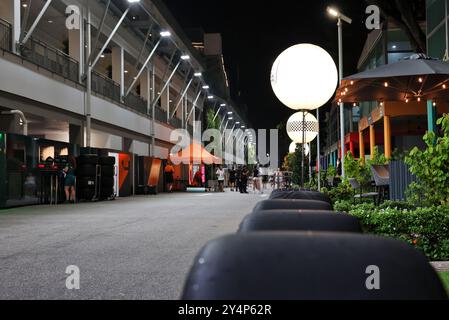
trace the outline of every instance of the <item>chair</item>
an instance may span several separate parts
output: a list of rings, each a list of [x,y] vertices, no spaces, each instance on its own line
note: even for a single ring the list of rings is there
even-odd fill
[[[362,233],[360,221],[355,217],[346,214],[329,211],[295,210],[269,210],[256,212],[245,217],[240,225],[238,233],[266,231],[320,231],[349,232]]]
[[[314,210],[328,210],[332,211],[333,209],[332,205],[327,202],[315,200],[307,200],[275,199],[270,200],[265,200],[257,203],[253,210],[255,212],[265,210],[288,209],[293,209]]]
[[[378,203],[387,198],[389,189],[390,179],[389,166],[387,165],[372,165],[371,168],[371,172],[372,172],[378,194]]]
[[[274,190],[271,194],[269,198],[270,199],[284,199],[307,200],[315,200],[327,202],[331,204],[332,204],[332,202],[329,196],[323,193],[318,192],[314,191],[300,190],[302,191],[286,191]]]
[[[349,233],[307,232],[253,232],[226,236],[210,242],[200,251],[187,277],[181,298],[185,300],[371,300],[443,300],[448,298],[439,277],[423,255],[405,242],[392,239]]]
[[[358,199],[373,198],[373,199],[376,204],[376,199],[378,198],[379,194],[378,192],[374,192],[362,193],[362,188],[361,186],[356,179],[352,178],[348,179],[348,180],[351,186],[354,191],[354,203],[356,199]],[[359,191],[360,191],[360,193],[356,193]]]

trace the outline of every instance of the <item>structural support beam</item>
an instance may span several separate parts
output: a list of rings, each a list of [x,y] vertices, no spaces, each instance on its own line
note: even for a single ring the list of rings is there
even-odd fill
[[[218,116],[222,108],[221,105],[214,116],[213,120],[212,121],[214,122]]]
[[[30,38],[38,24],[42,18],[46,11],[50,5],[52,1],[53,0],[47,0],[47,2],[46,2],[41,10],[30,28],[27,33],[23,40],[21,41],[20,45],[22,46],[26,44],[26,43]]]
[[[432,132],[436,133],[437,129],[437,124],[436,126],[437,118],[437,113],[436,106],[434,106],[434,104],[432,100],[428,100],[427,103],[427,107],[428,127],[428,132]]]
[[[219,130],[221,133],[221,129],[223,125],[225,120],[226,120],[226,116],[225,118],[224,116],[219,127]]]
[[[157,102],[158,102],[162,95],[168,87],[170,84],[170,82],[178,69],[182,61],[183,60],[180,60],[175,67],[169,77],[165,83],[164,87],[162,89],[153,103],[153,106],[156,106]]]
[[[156,44],[152,50],[141,68],[131,84],[125,94],[125,97],[127,97],[137,82],[143,72],[150,61],[154,55],[162,40],[162,37]]]
[[[153,21],[148,29],[147,33],[145,37],[145,39],[143,43],[142,47],[136,60],[135,69],[137,70],[139,67],[140,61],[142,57],[144,52],[150,36],[152,31],[153,31],[154,24]]]
[[[181,96],[178,101],[170,117],[171,118],[173,118],[177,111],[180,105],[187,93],[189,89],[193,82],[194,78],[191,78],[187,85],[182,92]]]
[[[201,93],[201,88],[198,93],[196,98],[193,103],[192,108],[186,119],[186,122],[188,122],[196,106],[196,104],[198,101],[200,97],[202,92]]]
[[[89,55],[88,62],[89,65],[92,61],[93,55],[94,55],[97,48],[100,35],[108,12],[111,0],[108,0],[107,4],[105,9],[100,23],[98,27],[96,37],[93,43],[92,50]]]
[[[101,57],[101,56],[118,30],[121,25],[123,21],[126,17],[130,9],[129,7],[128,7],[123,14],[115,27],[104,44],[100,51],[96,57],[93,61],[90,67],[91,69],[92,70],[98,62],[98,61]]]
[[[375,150],[376,143],[375,140],[375,131],[374,124],[372,124],[369,126],[370,138],[370,157],[373,158]]]
[[[359,131],[359,158],[364,160],[365,158],[365,148],[364,139],[364,135],[363,131]]]
[[[235,126],[236,128],[236,124],[235,123],[232,129],[231,128],[231,133],[227,141],[226,140],[226,144],[228,144],[230,139],[233,137]]]
[[[387,159],[390,159],[392,151],[391,150],[391,125],[390,116],[384,116],[384,154]]]

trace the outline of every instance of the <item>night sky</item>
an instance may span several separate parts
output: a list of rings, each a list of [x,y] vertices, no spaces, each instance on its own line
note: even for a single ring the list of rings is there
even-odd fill
[[[368,32],[364,24],[366,3],[360,0],[331,1],[319,0],[305,1],[279,0],[275,1],[225,0],[164,0],[165,3],[184,29],[201,27],[206,32],[217,32],[222,34],[225,63],[230,79],[230,83],[233,99],[248,106],[248,117],[254,128],[275,128],[279,122],[285,122],[294,111],[284,106],[275,96],[271,88],[270,75],[272,64],[280,53],[292,45],[300,43],[313,43],[326,49],[338,64],[338,42],[336,21],[327,15],[326,10],[327,5],[335,5],[345,14],[353,19],[353,25],[344,25],[345,76],[356,72],[356,66]]]

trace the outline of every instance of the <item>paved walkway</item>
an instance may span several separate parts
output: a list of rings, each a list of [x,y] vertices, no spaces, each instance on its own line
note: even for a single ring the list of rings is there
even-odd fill
[[[0,211],[0,299],[179,299],[185,277],[197,253],[207,241],[222,235],[235,232],[242,219],[263,196],[251,194],[247,195],[228,192],[224,194],[178,194],[125,198],[110,202],[88,203],[72,205],[27,207]],[[71,292],[65,288],[66,277],[65,270],[68,265],[78,265],[81,275],[81,290]]]

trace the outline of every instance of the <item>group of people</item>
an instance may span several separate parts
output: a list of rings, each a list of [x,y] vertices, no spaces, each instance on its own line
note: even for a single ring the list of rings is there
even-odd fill
[[[251,177],[253,182],[254,192],[258,191],[263,194],[262,186],[262,182],[260,176],[260,171],[258,166],[255,166],[251,173],[249,169],[246,165],[244,166],[231,167],[228,171],[229,171],[229,186],[232,192],[239,192],[243,194],[248,194],[248,184]],[[221,166],[217,169],[216,173],[219,184],[219,191],[224,193],[225,171]]]

